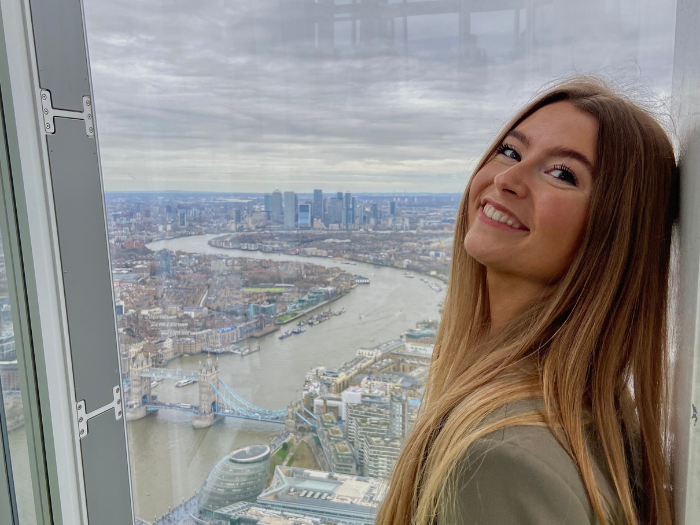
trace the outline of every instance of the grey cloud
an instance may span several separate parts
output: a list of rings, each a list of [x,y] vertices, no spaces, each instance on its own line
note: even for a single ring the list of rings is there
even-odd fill
[[[470,25],[461,24],[456,13],[435,13],[455,2],[419,0],[404,6],[372,0],[358,4],[358,40],[353,47],[347,39],[334,41],[329,28],[346,29],[353,24],[327,0],[240,0],[225,2],[84,0],[103,170],[106,189],[235,189],[239,191],[269,191],[276,186],[307,191],[341,182],[355,191],[395,191],[403,184],[407,191],[461,191],[472,166],[500,126],[541,84],[565,73],[591,71],[635,79],[659,96],[670,93],[674,7],[660,0],[595,2],[556,1],[534,10],[523,9],[475,13]],[[414,9],[406,21],[408,39],[403,40],[403,18],[391,16],[399,9]],[[492,9],[515,3],[494,1]],[[470,4],[476,12],[484,3]],[[473,33],[460,39],[460,30]]]

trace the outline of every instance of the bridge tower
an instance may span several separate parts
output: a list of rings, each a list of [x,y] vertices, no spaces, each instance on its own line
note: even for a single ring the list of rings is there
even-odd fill
[[[205,428],[211,426],[214,422],[218,404],[218,397],[212,386],[219,387],[219,371],[218,358],[216,363],[208,356],[200,370],[198,376],[199,398],[199,410],[195,415],[193,419],[193,426],[196,428]]]
[[[140,419],[147,415],[147,410],[146,403],[152,401],[151,386],[151,378],[141,376],[142,372],[150,368],[152,364],[150,357],[145,355],[140,351],[135,357],[131,365],[129,374],[130,380],[130,392],[126,399],[126,419],[129,421]]]

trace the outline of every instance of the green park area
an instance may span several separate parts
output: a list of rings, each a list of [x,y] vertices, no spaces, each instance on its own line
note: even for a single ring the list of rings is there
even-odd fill
[[[285,288],[276,288],[272,287],[274,288],[243,288],[242,291],[246,293],[283,293],[285,292]]]
[[[310,445],[304,441],[301,441],[296,448],[287,463],[287,466],[292,466],[300,468],[317,469],[321,468],[317,463]],[[294,443],[293,439],[288,442],[283,443],[281,447],[270,457],[270,470],[268,480],[268,485],[272,478],[276,467],[284,464],[290,452],[293,448]]]
[[[301,441],[289,461],[288,465],[300,468],[313,469],[319,469],[318,465],[309,444],[304,441]]]
[[[285,314],[275,317],[274,320],[277,323],[284,323],[301,315],[303,314],[299,313],[294,313],[292,314]]]
[[[284,442],[280,448],[271,456],[270,461],[270,474],[273,474],[276,466],[283,464],[284,461],[289,453],[290,448],[290,442]],[[292,439],[291,443],[295,443]]]

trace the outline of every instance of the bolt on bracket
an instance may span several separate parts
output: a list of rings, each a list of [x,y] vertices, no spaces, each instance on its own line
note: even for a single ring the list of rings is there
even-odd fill
[[[86,133],[88,137],[94,137],[94,124],[90,97],[83,96],[83,112],[57,109],[53,108],[50,91],[42,89],[41,93],[42,111],[44,123],[44,130],[47,134],[51,134],[55,133],[54,117],[59,117],[82,120],[85,122]]]
[[[113,401],[106,405],[89,413],[86,413],[86,404],[85,400],[77,401],[77,422],[79,439],[82,439],[88,435],[88,422],[89,420],[113,409],[115,414],[115,420],[121,420],[123,411],[120,389],[119,385],[118,386],[113,387]]]

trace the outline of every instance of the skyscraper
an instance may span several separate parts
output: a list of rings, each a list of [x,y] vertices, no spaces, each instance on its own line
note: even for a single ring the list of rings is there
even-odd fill
[[[295,226],[297,207],[297,195],[293,192],[284,192],[284,227],[292,230]]]
[[[278,223],[282,223],[284,218],[283,209],[282,198],[282,194],[279,189],[275,189],[271,196],[271,206],[272,218],[273,222]]]
[[[390,204],[390,214],[392,217],[396,215],[396,203],[395,201],[391,201]]]
[[[344,194],[343,201],[342,223],[347,229],[347,225],[354,224],[354,214],[353,199],[350,192]]]
[[[310,203],[305,203],[303,204],[299,204],[298,211],[298,224],[299,228],[311,228],[313,222],[312,217],[312,210],[314,206]]]
[[[323,194],[321,189],[314,189],[313,209],[313,213],[312,222],[313,224],[313,219],[317,219],[322,220],[323,218]]]
[[[265,194],[264,199],[264,210],[268,215],[269,216],[272,212],[272,194]]]
[[[160,255],[160,262],[159,266],[160,274],[165,275],[169,275],[171,271],[171,261],[170,252],[167,250],[161,250]]]
[[[328,224],[342,224],[343,208],[343,200],[336,197],[332,197],[328,205],[327,214],[327,220]]]

